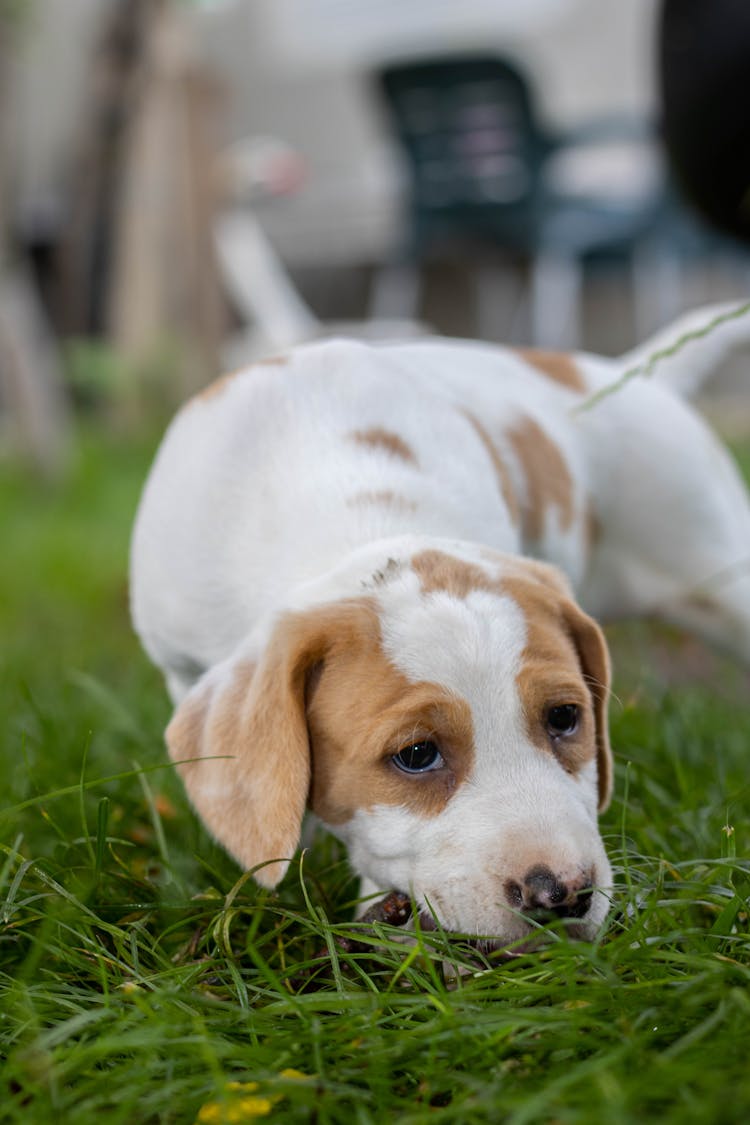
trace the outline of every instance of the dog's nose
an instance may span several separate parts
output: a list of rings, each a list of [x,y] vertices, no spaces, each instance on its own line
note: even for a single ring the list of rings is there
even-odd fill
[[[576,879],[561,881],[547,865],[538,864],[528,870],[520,883],[514,880],[508,880],[505,885],[505,894],[510,905],[537,921],[547,921],[557,918],[581,918],[588,912],[591,902],[592,881],[588,873]]]

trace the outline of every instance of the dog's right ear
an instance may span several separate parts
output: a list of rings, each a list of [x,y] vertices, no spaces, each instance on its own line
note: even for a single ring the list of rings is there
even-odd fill
[[[210,832],[245,869],[258,868],[254,877],[265,886],[275,886],[284,875],[298,844],[310,787],[311,765],[305,706],[306,685],[341,631],[342,621],[361,614],[361,607],[341,602],[338,606],[287,615],[278,622],[260,660],[254,663],[240,655],[210,670],[179,704],[166,731],[167,747],[181,774],[191,801]]]

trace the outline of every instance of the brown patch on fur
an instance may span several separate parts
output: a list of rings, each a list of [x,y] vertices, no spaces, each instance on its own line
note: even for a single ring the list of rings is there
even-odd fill
[[[522,360],[530,365],[551,380],[573,391],[582,392],[586,391],[587,385],[579,368],[574,359],[566,353],[533,348],[520,348],[515,350]]]
[[[446,592],[456,597],[464,598],[474,591],[483,591],[500,595],[507,595],[506,578],[512,577],[545,585],[561,597],[569,599],[573,596],[567,579],[559,569],[547,563],[521,556],[508,555],[486,547],[479,551],[483,559],[496,569],[501,568],[497,577],[489,574],[479,564],[466,561],[439,550],[430,549],[419,552],[411,559],[411,567],[419,577],[422,593],[429,594],[437,591]]]
[[[255,877],[268,887],[277,884],[298,844],[303,814],[309,798],[314,811],[331,825],[349,819],[356,809],[381,804],[402,805],[423,816],[437,815],[467,775],[473,763],[473,732],[469,705],[436,685],[410,682],[389,663],[381,648],[378,614],[369,599],[357,599],[289,615],[279,620],[258,666],[239,660],[222,678],[213,673],[198,683],[176,710],[166,734],[170,755],[177,763],[192,802],[210,831],[246,869],[265,863]],[[395,767],[390,758],[406,745],[429,737],[437,740],[447,765],[426,775],[406,776]]]
[[[420,579],[421,590],[425,594],[431,594],[437,591],[445,592],[462,599],[475,591],[486,591],[498,594],[504,593],[500,580],[491,577],[477,564],[470,563],[438,550],[428,549],[418,553],[411,559],[411,567]]]
[[[508,554],[489,547],[480,547],[479,555],[489,564],[502,569],[502,575],[508,575],[535,580],[547,585],[560,595],[572,599],[573,595],[570,583],[566,575],[556,565],[522,555]],[[502,577],[499,582],[502,586]]]
[[[411,464],[417,464],[417,459],[413,451],[404,439],[394,432],[378,427],[374,427],[370,429],[354,431],[350,436],[356,443],[383,450],[391,455]]]
[[[380,491],[364,491],[357,493],[348,499],[347,503],[348,507],[357,507],[370,504],[375,505],[383,505],[404,512],[413,513],[417,511],[417,503],[389,490]]]
[[[503,587],[522,609],[527,624],[527,638],[517,682],[530,738],[540,749],[553,754],[570,773],[577,774],[584,764],[596,757],[597,763],[600,810],[605,808],[610,798],[612,767],[607,718],[607,709],[610,680],[610,667],[606,642],[599,626],[557,588],[535,578],[508,576],[503,581]],[[579,707],[579,727],[573,735],[552,740],[546,728],[546,717],[550,707],[573,703]]]
[[[533,542],[540,540],[544,532],[545,514],[548,507],[553,506],[559,508],[561,525],[564,531],[570,528],[574,515],[573,482],[566,463],[559,449],[542,428],[533,419],[526,417],[508,431],[508,438],[521,466],[526,484],[526,494],[522,507],[522,524],[524,536]]]
[[[501,457],[489,434],[481,422],[468,411],[463,411],[464,415],[473,427],[492,462],[500,491],[509,513],[512,523],[517,526],[520,518],[519,506],[508,469]]]
[[[194,396],[191,401],[208,401],[222,392],[227,386],[232,381],[239,375],[253,367],[266,366],[283,366],[289,361],[287,356],[280,355],[265,358],[244,366],[230,373],[225,374],[214,380]]]
[[[422,818],[438,815],[471,771],[474,759],[473,723],[468,703],[445,689],[430,683],[412,683],[389,663],[381,649],[376,617],[367,627],[350,634],[343,645],[336,644],[324,660],[321,676],[307,708],[313,763],[311,808],[326,824],[343,824],[359,809],[382,805],[402,806]],[[392,756],[411,744],[428,739],[436,742],[446,763],[442,768],[419,775],[405,775],[392,763]]]

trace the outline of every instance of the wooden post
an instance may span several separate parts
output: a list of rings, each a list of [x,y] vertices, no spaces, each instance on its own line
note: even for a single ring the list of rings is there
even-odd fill
[[[155,7],[145,48],[140,87],[124,155],[114,247],[114,266],[109,307],[109,326],[118,351],[136,364],[149,360],[149,354],[167,336],[178,345],[182,394],[193,393],[218,370],[220,344],[224,326],[224,308],[213,246],[212,229],[216,202],[215,147],[210,144],[218,94],[215,84],[195,65],[184,13],[176,4],[164,3]]]
[[[63,330],[68,334],[101,335],[107,327],[107,297],[112,269],[112,242],[119,204],[121,174],[130,123],[141,82],[145,44],[148,35],[152,8],[162,0],[112,0],[91,61],[86,114],[80,127],[71,193],[70,219],[60,255],[62,286],[59,302]]]
[[[11,219],[9,192],[11,159],[8,122],[12,114],[7,76],[11,53],[8,20],[0,7],[0,418],[3,424],[3,444],[31,459],[38,468],[51,475],[57,475],[64,467],[69,447],[70,417],[56,343],[46,319],[32,274],[20,256],[12,251],[8,232]]]
[[[226,311],[213,251],[212,228],[215,209],[213,123],[217,112],[218,88],[195,62],[190,40],[189,21],[182,5],[171,0],[119,0],[108,14],[94,62],[91,109],[81,140],[74,218],[64,258],[68,330],[108,336],[133,372],[151,365],[167,345],[178,350],[180,396],[196,390],[216,373]]]

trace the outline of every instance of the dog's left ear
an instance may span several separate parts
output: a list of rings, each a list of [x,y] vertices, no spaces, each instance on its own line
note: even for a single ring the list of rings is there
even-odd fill
[[[584,676],[592,698],[596,731],[598,790],[598,805],[600,813],[607,809],[611,798],[613,782],[613,761],[608,730],[608,705],[611,682],[611,668],[607,643],[601,627],[576,604],[569,580],[558,568],[537,560],[524,560],[524,565],[538,581],[551,588],[562,598],[563,616],[571,637],[575,645]]]
[[[254,877],[265,886],[275,886],[284,875],[298,844],[310,786],[311,768],[306,713],[306,688],[315,668],[320,664],[348,612],[345,607],[285,615],[276,625],[263,654],[255,664],[240,654],[209,671],[179,704],[165,733],[170,756],[177,763],[189,796],[209,831],[245,869],[258,868]]]
[[[571,601],[565,606],[565,616],[593,702],[596,732],[598,791],[598,805],[600,813],[608,807],[612,795],[613,775],[613,761],[608,730],[608,705],[611,681],[611,668],[607,643],[602,630],[596,622]]]

